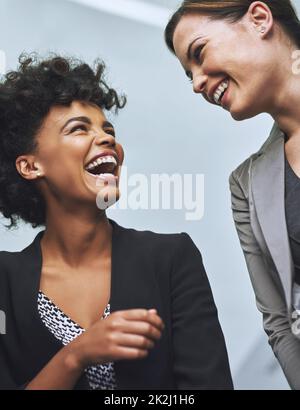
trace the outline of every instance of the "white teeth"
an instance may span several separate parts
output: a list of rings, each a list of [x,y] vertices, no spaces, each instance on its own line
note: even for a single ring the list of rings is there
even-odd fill
[[[116,159],[112,156],[106,156],[104,157],[100,157],[92,163],[88,164],[86,167],[87,170],[91,170],[95,168],[103,163],[114,163],[112,164],[117,165],[117,163]]]
[[[216,103],[216,104],[220,104],[220,98],[224,91],[228,88],[229,84],[229,80],[224,80],[217,89],[214,94],[214,99]]]

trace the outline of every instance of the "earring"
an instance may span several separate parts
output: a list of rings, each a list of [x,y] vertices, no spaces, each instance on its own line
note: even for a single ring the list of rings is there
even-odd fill
[[[41,173],[38,171],[36,174],[38,177],[41,176]]]
[[[263,34],[266,32],[266,29],[263,25],[260,30],[260,33]]]

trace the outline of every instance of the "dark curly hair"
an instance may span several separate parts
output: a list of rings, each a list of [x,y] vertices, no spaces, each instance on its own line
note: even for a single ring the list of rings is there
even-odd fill
[[[105,64],[97,59],[94,70],[85,63],[73,58],[68,58],[57,55],[52,55],[46,59],[42,59],[36,54],[22,54],[19,58],[19,66],[17,71],[11,71],[6,74],[0,84],[0,211],[4,217],[10,219],[10,225],[6,225],[7,229],[16,227],[20,219],[32,225],[32,227],[44,226],[46,221],[46,204],[35,182],[27,180],[21,177],[16,168],[15,162],[18,156],[33,153],[37,147],[36,136],[45,118],[52,107],[57,105],[68,106],[75,100],[93,103],[105,110],[110,110],[114,108],[115,113],[126,105],[126,97],[118,95],[114,89],[108,87],[104,79]]]

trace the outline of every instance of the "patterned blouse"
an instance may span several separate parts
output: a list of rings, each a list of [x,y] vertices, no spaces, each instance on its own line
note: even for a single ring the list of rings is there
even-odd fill
[[[62,311],[41,291],[39,291],[38,298],[38,311],[43,322],[50,332],[64,345],[66,345],[84,332],[85,330],[72,320]],[[116,387],[116,381],[113,363],[107,363],[90,366],[85,369],[85,373],[87,377],[91,390],[114,390]],[[110,315],[110,304],[108,304],[101,319],[104,319]]]

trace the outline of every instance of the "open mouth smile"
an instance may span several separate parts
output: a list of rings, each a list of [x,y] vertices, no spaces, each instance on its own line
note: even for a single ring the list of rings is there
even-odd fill
[[[92,176],[96,178],[107,179],[117,179],[118,163],[117,159],[112,155],[101,155],[89,162],[85,167],[85,171],[89,173]]]
[[[221,105],[222,101],[223,98],[229,86],[229,79],[226,79],[217,87],[213,94],[213,98],[214,102],[218,105]]]

